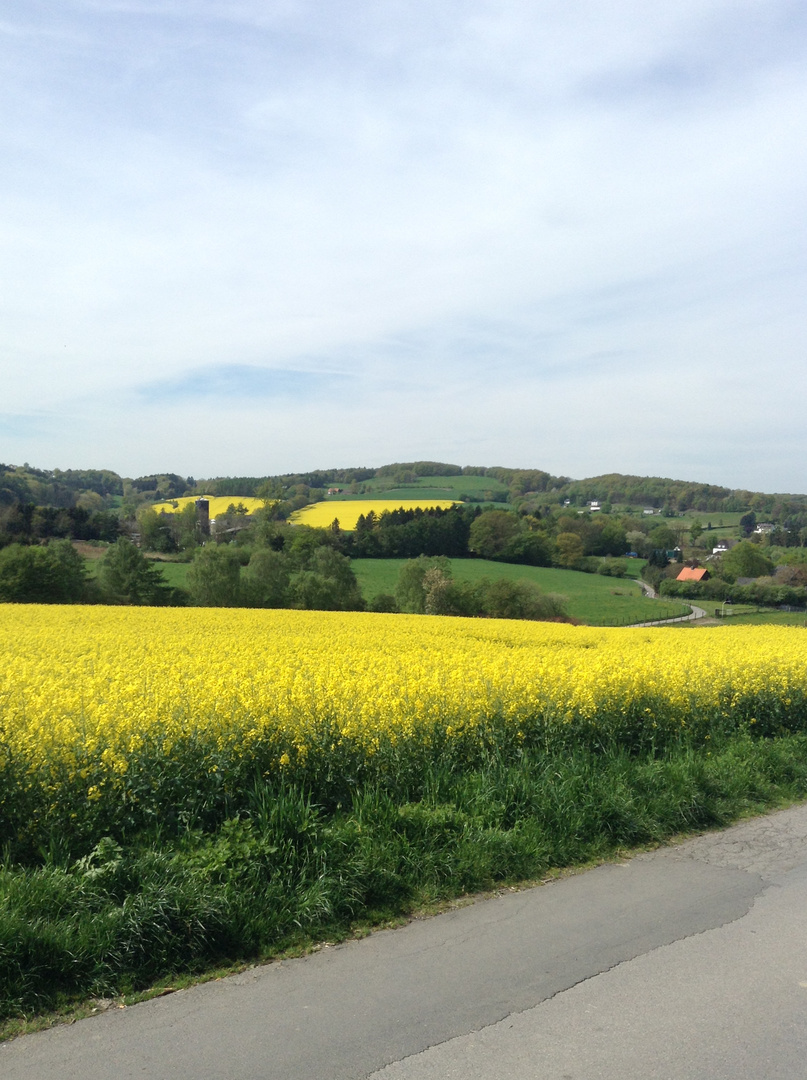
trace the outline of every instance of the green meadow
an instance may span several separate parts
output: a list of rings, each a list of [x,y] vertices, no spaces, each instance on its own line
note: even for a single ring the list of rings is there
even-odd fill
[[[650,600],[642,596],[635,580],[640,576],[645,560],[623,559],[628,578],[617,579],[574,571],[491,562],[482,560],[455,559],[450,562],[456,580],[478,581],[482,577],[530,580],[546,592],[555,592],[567,597],[569,615],[591,625],[612,625],[674,617],[688,612],[688,605],[672,601]],[[367,602],[380,593],[394,593],[398,572],[406,559],[358,559],[351,562]],[[728,624],[805,626],[807,619],[804,613],[760,609],[751,605],[726,605],[724,621]],[[180,588],[186,587],[189,563],[160,560],[158,564],[168,584]],[[716,601],[701,601],[699,605],[704,608],[710,618],[722,607]],[[98,561],[87,563],[91,573],[97,569]]]
[[[542,591],[560,594],[568,599],[567,610],[572,617],[592,625],[615,625],[674,617],[689,613],[689,606],[679,602],[651,600],[644,597],[637,582],[631,578],[619,579],[575,571],[492,562],[474,559],[450,559],[453,576],[458,581],[476,582],[483,578],[495,579],[526,580],[536,584]],[[398,573],[406,559],[355,559],[352,564],[365,598],[369,601],[380,593],[394,594]],[[635,563],[639,560],[624,560]]]
[[[756,610],[752,612],[730,615],[721,620],[727,625],[787,625],[803,627],[807,628],[807,614],[803,612],[791,612],[776,610]],[[707,606],[707,614],[711,613]]]
[[[377,498],[409,500],[433,499],[438,500],[452,499],[460,501],[465,497],[477,502],[487,501],[506,503],[507,489],[492,477],[472,476],[438,476],[422,477],[401,485],[391,477],[381,476],[363,482],[364,494],[360,495],[346,491],[334,496],[329,496],[329,501],[337,500],[348,501],[359,498],[373,497]]]
[[[187,587],[187,579],[190,563],[162,560],[155,560],[163,574],[165,580],[170,586],[183,589]]]
[[[456,580],[476,582],[485,577],[491,579],[528,580],[546,592],[557,593],[567,598],[569,615],[581,621],[593,625],[614,625],[673,617],[688,613],[688,605],[675,601],[650,600],[644,597],[636,581],[644,564],[642,560],[623,560],[629,577],[619,579],[567,570],[525,566],[474,559],[451,559],[452,572]],[[364,597],[369,602],[380,593],[394,594],[399,571],[406,559],[356,559],[351,561]],[[180,588],[186,587],[189,563],[159,560],[158,564],[168,584]]]

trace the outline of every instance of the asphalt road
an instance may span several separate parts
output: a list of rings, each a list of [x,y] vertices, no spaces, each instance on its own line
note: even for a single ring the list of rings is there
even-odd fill
[[[690,604],[690,614],[668,619],[654,620],[636,624],[632,624],[633,627],[645,627],[663,625],[673,623],[698,620],[706,617],[707,612],[703,608]],[[641,589],[648,598],[659,598],[657,592],[647,583],[641,580],[637,580]]]
[[[618,864],[605,866],[528,891],[510,893],[300,959],[276,964],[0,1045],[0,1077],[4,1080],[307,1080],[502,1080],[632,1080],[704,1080],[802,1080],[807,1072],[807,807],[799,807]]]

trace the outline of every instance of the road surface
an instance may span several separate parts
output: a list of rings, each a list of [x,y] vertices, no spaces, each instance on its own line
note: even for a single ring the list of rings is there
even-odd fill
[[[698,620],[706,617],[706,611],[700,607],[689,603],[690,613],[687,615],[657,620],[647,621],[635,624],[631,624],[631,628],[658,626],[673,623]],[[647,598],[659,599],[658,595],[651,585],[641,580],[637,582]]]

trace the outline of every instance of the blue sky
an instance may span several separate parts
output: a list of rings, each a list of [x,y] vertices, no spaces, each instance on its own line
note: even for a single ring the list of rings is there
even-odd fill
[[[611,0],[465,0],[330,0],[7,0],[0,15],[0,460],[46,467],[108,467],[129,476],[168,470],[195,476],[261,474],[417,459],[534,467],[578,477],[613,471],[652,474],[766,490],[807,492],[806,383],[807,7],[788,0]]]

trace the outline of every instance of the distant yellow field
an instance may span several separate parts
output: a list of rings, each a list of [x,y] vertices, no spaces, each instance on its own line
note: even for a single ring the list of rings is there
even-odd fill
[[[213,519],[226,512],[227,508],[232,504],[236,506],[240,504],[244,505],[250,514],[264,505],[263,500],[252,497],[226,496],[204,496],[200,497],[207,499],[210,505],[209,510],[210,518]],[[182,497],[175,500],[162,502],[154,504],[153,509],[158,513],[162,511],[169,513],[181,511],[189,503],[194,503],[199,496]]]
[[[289,520],[294,524],[301,524],[313,527],[327,528],[338,518],[341,529],[354,530],[359,516],[366,515],[373,510],[378,517],[384,510],[393,511],[399,509],[436,508],[449,508],[455,504],[455,500],[354,500],[348,501],[327,501],[311,504],[294,513]]]

